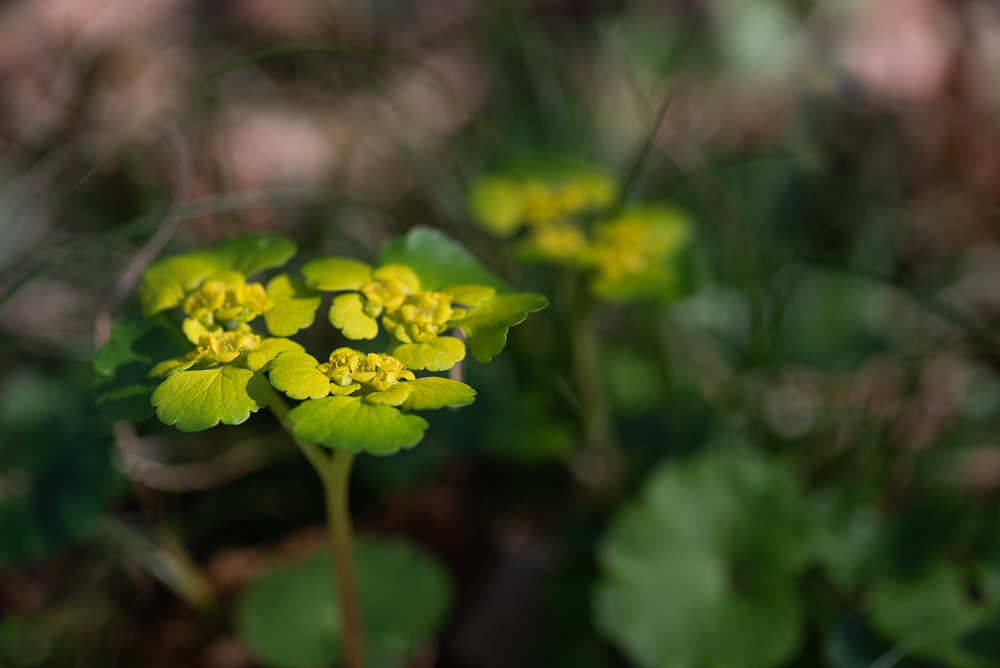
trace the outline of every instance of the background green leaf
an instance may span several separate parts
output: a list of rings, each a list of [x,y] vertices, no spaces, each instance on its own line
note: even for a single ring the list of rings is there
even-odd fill
[[[408,655],[439,628],[450,604],[450,587],[444,570],[434,559],[419,549],[402,542],[362,538],[354,545],[354,557],[362,620],[365,632],[367,658],[365,664],[369,668],[403,666]],[[276,668],[320,668],[337,663],[341,655],[338,614],[335,602],[328,554],[321,554],[301,564],[273,571],[253,584],[240,602],[236,620],[237,631],[257,658],[266,665]]]
[[[449,285],[464,284],[484,284],[503,290],[509,289],[505,282],[487,269],[468,251],[440,230],[417,225],[404,236],[392,239],[383,246],[380,253],[379,265],[400,264],[410,266],[420,279],[422,290],[439,290]]]
[[[153,392],[162,381],[159,377],[150,378],[146,376],[156,363],[185,355],[192,348],[161,315],[149,319],[136,315],[130,315],[119,319],[112,328],[109,340],[97,353],[94,360],[95,379],[95,401],[100,413],[110,420],[127,420],[135,422],[152,416],[155,410],[150,401]]]
[[[294,433],[304,440],[329,447],[381,455],[393,454],[401,449],[415,446],[422,438],[428,423],[418,416],[405,414],[393,407],[364,402],[358,397],[336,396],[306,401],[288,413],[288,418],[294,425]]]
[[[795,652],[801,639],[803,620],[794,577],[805,567],[807,527],[804,505],[792,476],[766,459],[738,450],[723,450],[681,465],[664,465],[652,474],[639,501],[618,512],[598,551],[604,573],[594,593],[595,620],[599,629],[623,648],[635,663],[646,668],[711,665],[720,668],[765,668],[779,665]]]
[[[271,389],[270,385],[265,377],[248,369],[240,369],[228,366],[209,369],[177,372],[168,377],[153,393],[152,402],[161,421],[169,425],[175,424],[182,431],[200,431],[214,426],[220,422],[233,425],[243,423],[254,411],[266,406]]]
[[[235,271],[249,277],[261,271],[283,265],[297,253],[297,244],[286,237],[276,234],[246,235],[224,241],[204,252],[205,256],[212,259],[220,271]]]

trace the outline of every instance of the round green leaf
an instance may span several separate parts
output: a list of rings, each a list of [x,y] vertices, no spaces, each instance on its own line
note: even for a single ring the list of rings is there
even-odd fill
[[[972,657],[964,657],[958,641],[981,621],[984,610],[972,602],[966,595],[966,580],[958,570],[942,563],[935,563],[918,577],[906,579],[886,579],[876,582],[871,594],[869,614],[873,627],[881,634],[890,639],[906,642],[916,655],[932,659],[946,659],[949,665],[969,665]]]
[[[259,371],[265,368],[272,359],[282,352],[288,351],[299,352],[304,352],[304,348],[296,342],[286,338],[268,338],[263,341],[257,349],[247,355],[247,366],[253,371]]]
[[[406,414],[390,406],[363,402],[360,398],[347,396],[333,396],[304,402],[288,412],[288,419],[293,423],[295,434],[304,440],[334,448],[356,451],[363,451],[378,455],[392,454],[403,448],[410,448],[419,443],[428,424],[420,417]]]
[[[236,271],[247,277],[267,269],[282,266],[297,253],[297,245],[289,239],[277,234],[267,234],[265,235],[246,235],[224,241],[205,251],[205,255],[213,261],[220,271]]]
[[[277,389],[284,392],[291,398],[300,400],[309,399],[320,399],[330,394],[331,379],[318,370],[319,362],[313,357],[303,352],[293,352],[278,354],[269,365],[269,378],[272,385]]]
[[[300,281],[284,274],[272,278],[267,285],[267,295],[274,302],[275,306],[264,314],[267,329],[274,336],[291,336],[313,324],[316,310],[321,303],[321,296]]]
[[[524,321],[530,313],[540,310],[548,305],[548,300],[542,295],[534,293],[513,293],[496,295],[483,301],[468,311],[466,317],[448,324],[460,329],[465,335],[473,356],[482,363],[489,363],[493,357],[501,351],[505,345],[508,328]]]
[[[311,261],[302,267],[301,271],[309,285],[321,291],[332,291],[359,290],[372,280],[372,266],[352,259],[339,257],[326,257]]]
[[[454,380],[435,377],[428,377],[409,381],[400,381],[386,392],[375,392],[365,396],[363,400],[369,403],[382,403],[406,410],[424,410],[437,409],[447,406],[464,406],[472,403],[476,394],[475,390],[466,384]]]
[[[150,398],[157,386],[162,382],[160,378],[151,378],[147,375],[157,363],[186,354],[191,348],[176,332],[161,315],[149,319],[136,315],[120,318],[112,328],[109,340],[97,353],[94,360],[95,380],[95,402],[102,415],[111,420],[139,421],[150,417],[154,411]]]
[[[351,340],[372,339],[378,334],[378,324],[376,320],[364,312],[364,303],[361,296],[357,293],[349,293],[335,297],[329,311],[329,320],[336,328],[340,329],[343,335]]]
[[[403,236],[392,239],[381,248],[379,265],[400,264],[408,266],[417,274],[423,290],[439,290],[445,286],[463,284],[479,284],[491,286],[499,290],[507,289],[505,282],[484,267],[463,247],[439,230],[418,225]]]
[[[390,353],[398,359],[411,370],[418,370],[441,371],[450,369],[465,357],[465,344],[459,339],[449,336],[439,336],[429,342],[402,344],[392,349]]]
[[[599,630],[620,645],[637,665],[648,668],[683,666],[713,666],[719,668],[766,668],[784,663],[796,650],[802,637],[802,616],[794,579],[806,564],[807,519],[796,484],[788,473],[767,460],[745,452],[731,451],[709,455],[682,466],[664,466],[653,473],[639,502],[621,509],[600,545],[599,556],[603,572],[594,597],[595,620]]]
[[[237,631],[260,662],[275,668],[324,668],[338,663],[341,657],[340,620],[333,590],[329,555],[321,554],[301,564],[274,571],[251,585],[240,602],[236,617]],[[388,659],[402,664],[406,657],[440,627],[449,606],[451,594],[447,576],[441,566],[429,555],[407,544],[396,541],[360,539],[354,545],[355,571],[369,666]]]
[[[167,425],[175,424],[182,431],[192,432],[207,429],[221,422],[225,424],[239,424],[248,419],[250,414],[267,405],[271,385],[264,376],[247,369],[223,366],[211,369],[181,371],[171,375],[153,392],[152,401],[159,419]]]

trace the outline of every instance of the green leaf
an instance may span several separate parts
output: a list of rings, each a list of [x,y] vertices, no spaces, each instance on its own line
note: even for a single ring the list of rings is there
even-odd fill
[[[300,400],[309,399],[320,399],[330,394],[331,379],[318,370],[319,362],[313,357],[303,352],[286,352],[276,356],[271,363],[269,369],[269,378],[272,385],[277,389],[286,393],[291,398]]]
[[[491,297],[496,293],[496,289],[490,286],[470,284],[448,286],[440,291],[452,295],[454,302],[467,306],[474,306]]]
[[[219,271],[233,271],[241,273],[245,278],[264,270],[282,266],[297,253],[297,245],[286,237],[276,234],[246,235],[221,242],[204,253],[216,263]]]
[[[497,294],[469,310],[466,317],[449,323],[449,326],[460,328],[465,335],[473,356],[482,363],[489,363],[493,356],[499,353],[505,345],[508,328],[524,321],[529,313],[540,310],[548,305],[548,301],[544,296],[534,293]]]
[[[351,340],[372,339],[378,334],[378,321],[364,312],[364,301],[359,293],[348,293],[335,298],[329,310],[329,320],[336,328],[340,329],[343,335]]]
[[[273,359],[280,353],[285,351],[304,352],[304,348],[296,342],[286,338],[269,338],[262,341],[258,349],[252,352],[247,355],[247,366],[253,371],[261,371]]]
[[[265,269],[284,265],[296,251],[296,245],[290,240],[279,235],[271,234],[259,236],[249,235],[225,241],[209,249],[172,257],[154,263],[146,270],[139,288],[139,292],[143,313],[148,316],[180,304],[186,293],[194,290],[205,280],[215,275],[236,272],[246,277]]]
[[[869,614],[873,627],[888,638],[904,642],[919,656],[930,658],[941,658],[960,651],[956,642],[980,621],[982,614],[966,596],[966,580],[958,570],[942,563],[936,563],[918,577],[909,579],[886,579],[876,582],[871,594]]]
[[[329,556],[321,554],[301,564],[278,569],[253,583],[240,601],[236,615],[237,631],[259,662],[277,668],[321,668],[339,664],[341,659],[340,620],[333,589]],[[403,542],[360,538],[353,547],[356,579],[366,643],[367,665],[377,665],[380,660],[390,665],[404,665],[405,659],[440,627],[450,603],[451,593],[446,573],[434,558]]]
[[[772,668],[792,658],[802,638],[803,618],[795,580],[806,564],[807,514],[799,490],[790,474],[770,461],[752,453],[726,449],[680,465],[664,465],[652,474],[639,501],[620,509],[598,549],[603,574],[594,594],[595,623],[600,631],[618,644],[638,667],[653,668],[672,666],[712,666],[716,668]]]
[[[97,376],[95,383],[95,401],[98,409],[108,420],[121,420],[138,421],[152,416],[154,409],[150,402],[150,398],[157,386],[162,382],[160,378],[149,378],[148,373],[159,362],[186,354],[191,349],[161,315],[148,319],[135,314],[118,320],[112,328],[109,341],[96,353],[93,366]]]
[[[271,278],[267,286],[267,295],[276,305],[264,314],[267,329],[274,336],[291,336],[313,324],[316,310],[319,306],[322,299],[320,295],[300,281],[284,274]]]
[[[179,430],[189,432],[200,431],[214,426],[220,422],[233,425],[243,423],[251,413],[267,405],[271,385],[264,376],[251,370],[224,366],[212,369],[180,371],[169,376],[152,394],[152,404],[157,407],[157,417],[167,425],[175,424]]]
[[[366,402],[395,406],[407,411],[437,409],[447,406],[464,406],[472,403],[476,394],[475,390],[466,384],[453,380],[435,377],[428,377],[410,381],[400,381],[386,392],[374,392],[362,398]]]
[[[302,267],[301,271],[308,284],[314,288],[323,291],[333,291],[360,290],[363,286],[371,281],[373,276],[372,266],[349,258],[335,257],[326,257],[311,261]]]
[[[358,397],[335,396],[306,401],[288,412],[288,418],[294,425],[294,433],[304,440],[334,448],[356,451],[363,451],[378,455],[392,454],[403,448],[413,447],[421,440],[428,423],[420,417],[403,413],[397,409],[389,406],[364,402]]]
[[[398,359],[411,370],[418,370],[441,371],[450,369],[465,357],[465,344],[459,339],[449,336],[439,336],[429,342],[401,344],[392,349],[390,353]]]
[[[381,249],[379,265],[400,264],[409,266],[419,276],[422,290],[439,290],[445,286],[461,284],[479,284],[488,285],[500,290],[508,289],[505,282],[486,269],[463,247],[439,230],[430,227],[418,226],[409,231],[407,235],[390,240]]]
[[[171,257],[153,264],[145,272],[139,287],[139,295],[143,314],[148,317],[166,309],[179,305],[187,293],[194,290],[207,278],[218,271],[217,266],[214,261],[202,254]]]

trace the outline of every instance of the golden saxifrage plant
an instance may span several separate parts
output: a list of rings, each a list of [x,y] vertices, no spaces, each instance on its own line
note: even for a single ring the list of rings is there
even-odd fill
[[[467,346],[478,361],[487,363],[504,348],[508,329],[548,303],[541,294],[511,293],[504,282],[483,268],[466,250],[435,229],[417,228],[383,246],[377,267],[344,257],[321,257],[302,266],[303,279],[279,273],[264,284],[253,279],[258,273],[284,265],[296,252],[295,243],[279,235],[243,236],[208,249],[162,260],[148,267],[138,290],[143,313],[120,318],[95,358],[97,406],[108,419],[138,421],[153,415],[185,432],[203,431],[219,424],[240,424],[261,408],[270,407],[321,477],[326,495],[329,532],[347,666],[362,664],[361,629],[353,577],[347,483],[355,453],[388,455],[418,444],[429,424],[412,412],[467,405],[475,399],[475,390],[462,382],[425,373],[448,370],[464,359]],[[389,349],[373,353],[342,346],[317,359],[290,337],[313,325],[323,292],[336,292],[328,319],[346,338],[359,341],[374,339],[382,326],[389,335]],[[301,403],[290,408],[281,394]]]

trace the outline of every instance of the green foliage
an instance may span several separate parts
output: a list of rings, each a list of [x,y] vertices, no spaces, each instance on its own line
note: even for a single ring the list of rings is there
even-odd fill
[[[149,316],[180,304],[185,295],[193,290],[206,280],[216,276],[234,272],[246,277],[266,269],[282,266],[296,253],[296,247],[293,242],[279,235],[272,234],[259,236],[244,236],[223,242],[210,249],[173,257],[152,264],[145,273],[139,288],[140,299],[144,316]]]
[[[439,230],[418,225],[404,236],[398,237],[386,243],[381,250],[379,260],[382,265],[396,264],[410,267],[418,277],[422,289],[439,291],[448,286],[463,284],[477,284],[489,286],[501,291],[508,289],[506,283],[483,267],[480,262],[463,247]]]
[[[450,336],[440,336],[428,342],[401,344],[392,349],[393,355],[409,368],[416,370],[441,371],[448,370],[465,358],[466,348],[462,341]]]
[[[527,318],[528,314],[545,308],[549,302],[543,295],[528,293],[499,294],[481,302],[469,310],[465,317],[451,323],[463,332],[467,340],[473,356],[482,363],[487,363],[502,350],[506,343],[506,337],[509,327],[519,324]]]
[[[58,374],[34,372],[22,367],[7,373],[0,385],[0,544],[0,563],[12,563],[45,555],[83,532],[120,490],[122,481],[112,468],[110,456],[111,435],[109,424],[94,411],[88,396],[88,377],[65,368]]]
[[[249,370],[226,366],[208,369],[180,371],[172,374],[152,393],[151,402],[156,408],[157,417],[166,424],[175,425],[182,431],[192,432],[207,429],[219,423],[235,425],[240,424],[249,418],[250,414],[267,405],[271,386],[263,375]]]
[[[632,660],[644,668],[712,665],[721,668],[763,668],[779,665],[794,654],[802,638],[802,611],[795,580],[807,561],[807,520],[804,505],[794,480],[786,471],[767,459],[740,450],[722,450],[681,465],[665,465],[652,474],[639,501],[620,510],[603,540],[598,554],[604,571],[594,596],[595,620],[599,629],[623,648]]]
[[[395,541],[358,540],[355,546],[354,558],[362,619],[366,634],[367,668],[400,668],[413,650],[429,639],[440,626],[450,605],[450,587],[444,571],[434,559],[414,547]],[[248,589],[240,603],[236,621],[238,632],[259,661],[274,668],[320,668],[336,663],[340,657],[339,620],[332,591],[329,555],[319,555],[304,563],[274,571],[256,582]]]
[[[160,383],[160,379],[147,377],[150,371],[158,362],[185,354],[191,348],[161,315],[148,319],[137,315],[120,318],[112,328],[109,341],[98,351],[94,358],[95,382],[95,402],[102,415],[111,420],[139,421],[150,417],[155,410],[150,401],[153,392]]]
[[[321,296],[302,282],[287,275],[283,274],[272,278],[267,287],[267,295],[275,303],[274,307],[263,313],[268,331],[275,336],[285,337],[295,335],[299,330],[311,327],[315,318],[315,312],[321,301]]]

